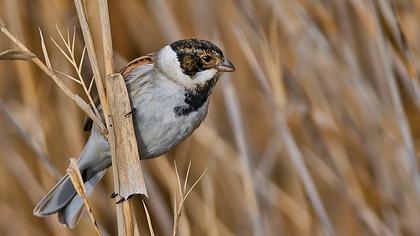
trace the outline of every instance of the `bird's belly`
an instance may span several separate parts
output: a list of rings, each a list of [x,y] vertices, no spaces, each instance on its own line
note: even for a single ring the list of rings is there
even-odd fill
[[[186,116],[176,116],[172,106],[163,106],[151,108],[152,107],[136,107],[135,122],[135,129],[140,155],[142,159],[155,157],[163,154],[169,151],[173,147],[188,137],[203,120],[207,112],[207,103],[204,106]]]

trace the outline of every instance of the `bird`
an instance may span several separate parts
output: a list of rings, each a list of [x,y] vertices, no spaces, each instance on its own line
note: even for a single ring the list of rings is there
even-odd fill
[[[235,67],[224,55],[221,49],[213,43],[202,39],[188,38],[173,42],[165,46],[156,52],[135,59],[126,65],[120,72],[125,81],[131,106],[135,134],[141,159],[148,159],[160,156],[168,151],[191,135],[201,124],[207,114],[210,96],[222,73],[235,71]],[[66,227],[73,228],[77,225],[83,211],[83,201],[76,191],[68,175],[64,175],[59,181],[39,202],[35,207],[33,212],[35,216],[43,217],[57,213],[59,222]],[[78,166],[89,196],[92,192],[95,186],[102,178],[112,163],[109,145],[106,139],[93,124],[92,120],[86,119],[84,126],[84,131],[92,131],[78,159]],[[101,110],[99,105],[97,110]]]

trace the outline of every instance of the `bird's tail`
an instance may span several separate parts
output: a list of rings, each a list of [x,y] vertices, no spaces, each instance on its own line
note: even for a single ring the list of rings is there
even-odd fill
[[[34,215],[42,217],[50,215],[58,212],[58,218],[60,223],[70,228],[74,228],[77,224],[82,212],[84,203],[81,197],[77,194],[75,189],[67,173],[43,198],[36,206],[33,211]],[[88,196],[92,193],[95,186],[100,180],[106,172],[106,169],[97,173],[84,183],[86,188],[86,193]]]
[[[58,213],[59,222],[67,227],[72,228],[76,226],[81,215],[84,203],[81,197],[77,193],[67,173],[39,202],[34,209],[33,214],[42,217],[57,213]],[[106,151],[108,146],[106,141],[98,134],[92,131],[92,133],[84,149],[78,162],[78,167],[81,173],[86,189],[87,197],[92,193],[95,186],[101,179],[104,175],[107,169],[111,164],[111,159]]]

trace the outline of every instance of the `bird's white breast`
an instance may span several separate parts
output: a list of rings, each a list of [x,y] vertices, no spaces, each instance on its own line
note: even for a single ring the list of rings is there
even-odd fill
[[[185,104],[184,99],[184,88],[172,81],[166,78],[159,72],[151,69],[149,73],[144,74],[144,78],[132,80],[128,87],[131,98],[138,96],[138,99],[131,101],[134,109],[135,107],[134,117],[137,141],[139,145],[139,150],[142,158],[151,158],[163,154],[190,135],[194,130],[203,120],[207,112],[208,104],[208,99],[204,105],[197,110],[185,116],[175,116],[174,107]],[[134,83],[142,83],[141,86],[134,86]]]

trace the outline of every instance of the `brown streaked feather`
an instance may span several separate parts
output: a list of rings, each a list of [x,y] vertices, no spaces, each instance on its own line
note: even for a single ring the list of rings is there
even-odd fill
[[[146,64],[153,64],[153,61],[154,53],[152,53],[138,58],[137,58],[128,63],[125,67],[120,70],[120,74],[124,75],[122,76],[124,77],[129,74],[132,70]]]
[[[132,70],[146,64],[153,64],[154,53],[150,53],[150,54],[143,56],[137,58],[128,63],[126,66],[121,69],[119,73],[125,78]],[[84,121],[83,127],[83,131],[89,131],[92,129],[93,123],[92,119],[88,117],[86,117]],[[93,100],[96,107],[100,104],[99,96],[95,96]]]

